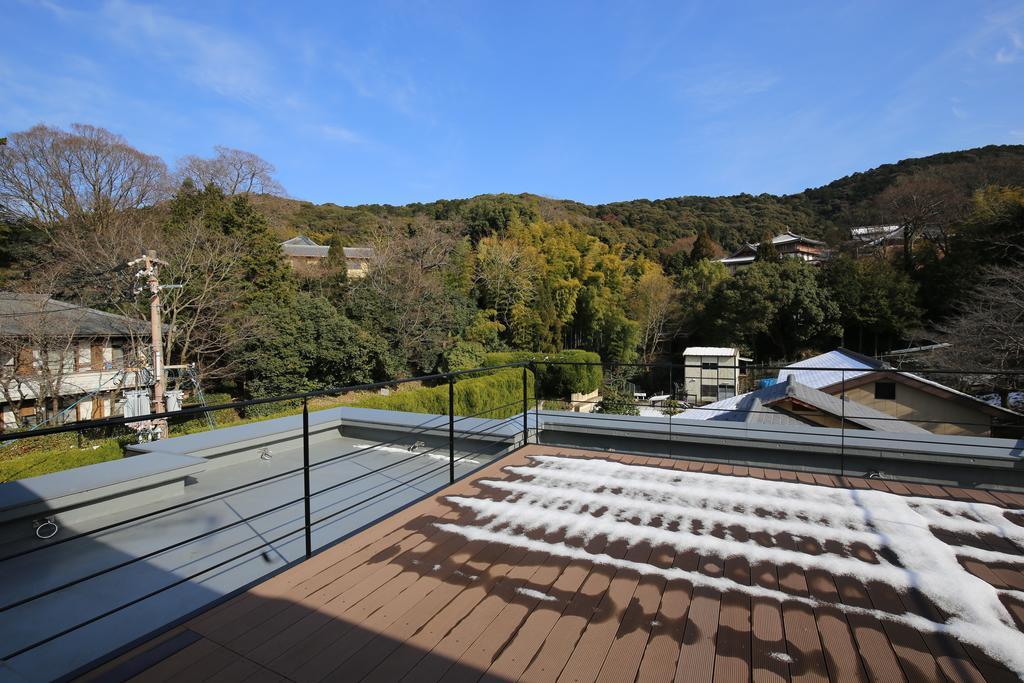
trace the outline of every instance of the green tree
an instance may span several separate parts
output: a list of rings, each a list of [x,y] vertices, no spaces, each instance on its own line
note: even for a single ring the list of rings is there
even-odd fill
[[[837,306],[842,330],[842,344],[867,353],[879,353],[905,336],[909,329],[919,324],[921,311],[917,306],[917,286],[906,273],[881,258],[855,259],[844,255],[830,261],[820,271],[820,280]]]
[[[756,257],[757,261],[776,261],[780,259],[779,251],[773,241],[773,235],[769,232],[764,232],[757,246]]]
[[[703,260],[712,260],[716,259],[721,251],[721,247],[711,238],[707,230],[701,230],[698,235],[689,256],[690,263],[696,264]]]
[[[778,262],[767,261],[757,262],[721,284],[708,307],[707,317],[713,326],[713,335],[719,342],[734,344],[739,341],[766,357],[790,357],[816,339],[840,334],[841,329],[838,323],[839,311],[826,289],[820,286],[814,267],[795,259],[784,259]]]

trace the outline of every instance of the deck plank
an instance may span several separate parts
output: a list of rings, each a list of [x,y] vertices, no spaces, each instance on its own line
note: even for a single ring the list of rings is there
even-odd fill
[[[452,494],[500,501],[513,494],[475,483],[481,478],[529,481],[530,475],[502,472],[507,465],[530,465],[530,453],[604,459],[623,464],[830,487],[838,486],[1013,507],[1024,503],[1024,495],[703,461],[529,446],[468,478],[194,618],[182,626],[198,633],[200,639],[150,666],[133,680],[302,681],[343,680],[394,681],[655,681],[784,683],[790,681],[1002,681],[1016,678],[978,648],[885,619],[839,609],[845,606],[896,613],[911,612],[940,621],[947,616],[918,594],[817,570],[711,554],[594,534],[583,541],[561,531],[523,531],[530,540],[582,546],[588,556],[572,557],[542,549],[475,539],[439,528],[438,523],[486,527],[488,520],[445,499]],[[811,554],[850,553],[867,562],[878,561],[864,543],[846,548],[824,535],[817,539],[713,525],[693,528],[716,537]],[[714,589],[698,581],[635,569],[646,565],[814,598],[816,606]],[[1024,578],[1019,566],[963,560],[964,568],[995,587],[1022,590]],[[958,537],[938,535],[944,540],[1020,555],[1020,549],[999,536]],[[1013,617],[1024,625],[1024,605],[1009,596],[1005,601]],[[602,554],[634,564],[619,566],[583,558]],[[635,518],[628,523],[661,526],[666,521]]]

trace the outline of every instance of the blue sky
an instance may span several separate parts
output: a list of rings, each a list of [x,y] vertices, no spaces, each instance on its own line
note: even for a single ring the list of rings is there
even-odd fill
[[[529,192],[593,203],[691,194],[788,193],[901,158],[995,143],[1024,143],[1024,3],[969,1],[719,3],[563,2],[286,2],[261,0],[146,3],[133,1],[6,0],[0,59],[0,135],[38,124],[92,123],[120,133],[139,148],[173,162],[185,154],[210,154],[216,143],[256,152],[276,165],[279,179],[294,197],[341,204],[424,201],[494,192]]]

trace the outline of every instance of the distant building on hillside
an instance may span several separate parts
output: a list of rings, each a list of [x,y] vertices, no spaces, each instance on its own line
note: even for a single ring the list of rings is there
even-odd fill
[[[284,254],[288,259],[291,266],[297,271],[307,271],[312,268],[317,268],[324,264],[329,254],[330,247],[317,244],[307,237],[300,235],[281,243],[281,247]]]
[[[375,256],[375,249],[368,247],[344,247],[343,250],[346,262],[347,278],[360,278],[365,277]]]
[[[884,244],[890,244],[901,243],[903,230],[901,225],[875,225],[873,226],[863,226],[851,228],[850,231],[851,239],[862,244],[873,246],[878,246]]]
[[[855,248],[857,253],[887,253],[897,250],[901,250],[903,245],[903,227],[899,225],[885,225],[861,226],[850,229],[850,241]]]
[[[813,263],[824,261],[828,256],[826,243],[787,231],[787,232],[772,239],[772,243],[781,256]],[[747,243],[728,257],[719,260],[733,273],[748,267],[756,260],[759,243]]]
[[[750,359],[741,358],[738,350],[730,347],[688,347],[683,351],[684,369],[684,376],[681,399],[690,404],[699,405],[731,397],[736,395],[741,373],[741,361],[746,362]]]
[[[137,370],[140,347],[149,341],[151,325],[147,322],[54,300],[44,295],[0,292],[0,391],[0,430],[35,425],[47,420],[50,424],[109,417],[120,413],[119,395],[122,390],[145,387],[151,382],[148,373]]]

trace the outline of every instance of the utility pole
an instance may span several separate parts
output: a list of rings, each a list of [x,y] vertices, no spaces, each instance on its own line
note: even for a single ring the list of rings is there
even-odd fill
[[[152,403],[152,409],[155,414],[166,413],[165,398],[166,382],[164,368],[160,295],[161,287],[158,277],[159,266],[168,264],[158,259],[155,250],[148,250],[145,255],[129,263],[129,267],[141,263],[143,267],[137,272],[136,277],[146,277],[146,286],[150,292],[150,312],[152,363],[155,380]],[[157,432],[156,439],[167,436],[167,419],[158,419],[153,422]]]

